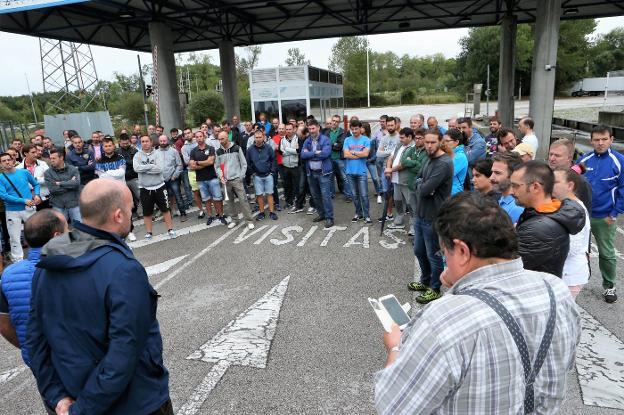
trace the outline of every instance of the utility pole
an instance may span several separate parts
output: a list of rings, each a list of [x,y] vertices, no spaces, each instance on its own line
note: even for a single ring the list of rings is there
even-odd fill
[[[26,80],[28,91],[34,118],[35,124],[38,124],[37,117],[34,104],[32,93],[29,85],[29,81],[26,73],[24,73]]]
[[[366,63],[367,83],[367,105],[369,109],[371,107],[370,92],[370,74],[369,53],[369,48],[368,35],[366,38]]]
[[[146,97],[146,91],[142,70],[140,58],[140,55],[137,55],[138,65],[140,78],[140,82],[141,92],[143,97],[144,107],[144,117],[146,129],[149,124],[148,118],[148,114],[149,110]]]
[[[608,71],[607,73],[605,87],[604,97],[603,104],[603,109],[606,107],[608,94],[608,87],[610,74]]]
[[[487,71],[486,88],[485,94],[486,96],[486,115],[489,119],[489,100],[491,91],[490,88],[490,66],[488,63],[487,67]]]

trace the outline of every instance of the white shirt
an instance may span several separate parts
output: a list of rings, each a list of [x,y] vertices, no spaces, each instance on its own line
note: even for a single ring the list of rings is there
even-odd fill
[[[402,145],[397,151],[396,155],[393,159],[392,166],[393,168],[397,166],[400,162],[401,156],[406,147]],[[392,173],[391,182],[394,183],[398,184],[399,182],[399,172],[397,171],[393,171]]]
[[[522,142],[530,145],[533,147],[534,151],[533,159],[535,159],[535,154],[536,156],[539,144],[539,143],[538,139],[534,133],[533,133],[525,135],[522,139]]]
[[[589,246],[590,234],[590,219],[585,206],[580,200],[575,201],[582,206],[585,214],[585,225],[581,231],[574,235],[570,235],[569,250],[564,266],[563,271],[562,278],[566,285],[571,286],[582,285],[587,283],[589,278],[589,269],[588,260],[586,254]]]

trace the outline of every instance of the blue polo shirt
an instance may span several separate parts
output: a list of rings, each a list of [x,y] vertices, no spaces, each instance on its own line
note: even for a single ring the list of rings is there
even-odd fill
[[[510,217],[514,225],[518,222],[520,215],[524,212],[524,208],[516,204],[515,199],[511,194],[506,196],[502,196],[499,201],[499,205]]]

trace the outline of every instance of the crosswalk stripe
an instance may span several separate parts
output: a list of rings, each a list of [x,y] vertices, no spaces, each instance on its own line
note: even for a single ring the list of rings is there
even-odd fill
[[[190,234],[222,225],[219,221],[215,221],[210,225],[208,226],[204,223],[199,224],[179,229],[175,231],[178,237]],[[138,240],[127,244],[133,249],[143,247],[164,241],[171,239],[166,232],[161,234],[154,236],[149,240]]]
[[[8,382],[12,380],[27,369],[27,365],[20,365],[20,366],[7,370],[1,373],[0,374],[0,385],[1,385]]]
[[[188,254],[175,258],[171,259],[167,261],[150,266],[145,268],[148,276],[152,276],[160,274],[167,271],[184,259],[188,256]]]

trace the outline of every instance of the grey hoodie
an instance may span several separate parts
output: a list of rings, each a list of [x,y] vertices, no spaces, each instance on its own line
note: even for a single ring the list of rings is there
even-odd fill
[[[282,163],[284,167],[291,168],[295,168],[299,165],[298,138],[295,134],[290,141],[285,137],[281,139],[280,145],[280,149],[282,153]]]
[[[152,149],[151,153],[146,153],[141,149],[139,149],[133,159],[133,168],[138,174],[138,182],[140,188],[149,188],[154,189],[159,187],[164,184],[163,171],[163,152]]]
[[[181,149],[181,152],[185,165],[188,165],[190,161],[190,154],[192,150],[196,147],[197,147],[197,143],[194,139],[191,142],[185,141]]]
[[[182,166],[182,162],[179,153],[175,149],[170,146],[165,147],[159,146],[158,152],[162,153],[163,159],[163,177],[165,181],[169,181],[173,178],[179,177],[183,170]]]
[[[215,168],[221,177],[221,164],[224,164],[225,179],[228,180],[240,179],[244,178],[247,168],[247,163],[246,158],[241,148],[237,144],[231,143],[229,148],[225,149],[221,146],[216,152],[217,156],[217,160],[215,164]]]

